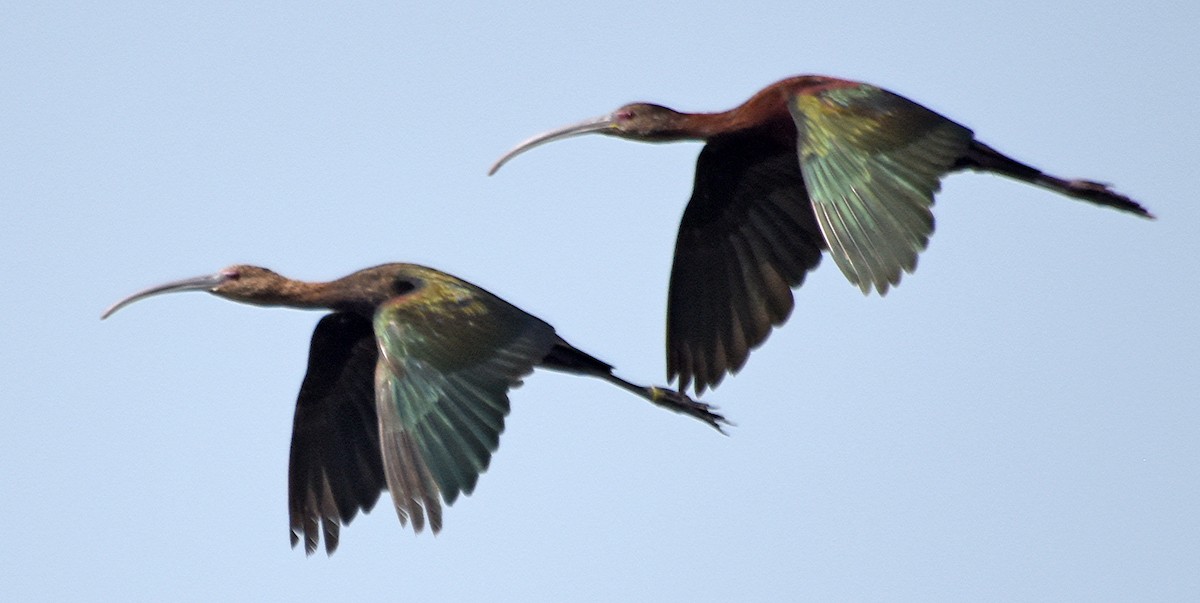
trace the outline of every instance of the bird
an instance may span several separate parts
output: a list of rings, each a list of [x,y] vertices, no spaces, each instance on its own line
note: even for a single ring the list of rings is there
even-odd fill
[[[303,538],[307,556],[316,552],[323,534],[326,554],[331,555],[339,544],[340,526],[348,525],[358,512],[369,513],[386,487],[401,523],[420,534],[427,521],[434,535],[442,529],[442,500],[450,506],[460,494],[471,494],[497,447],[510,407],[507,393],[536,367],[603,379],[664,408],[697,418],[721,432],[728,421],[714,407],[667,388],[635,385],[615,375],[612,366],[567,343],[550,325],[481,288],[449,274],[416,264],[392,263],[365,269],[326,283],[292,280],[263,267],[237,264],[212,274],[170,282],[134,293],[103,311],[102,320],[139,299],[166,293],[203,290],[222,298],[252,305],[331,310],[316,325],[295,410],[288,471],[288,505],[292,548]]]
[[[667,310],[667,378],[685,392],[691,383],[698,395],[741,369],[754,349],[787,320],[794,307],[793,293],[827,250],[843,274],[866,295],[875,290],[882,296],[899,283],[902,273],[912,273],[935,227],[931,209],[943,176],[961,170],[989,171],[1088,202],[1153,219],[1153,215],[1137,202],[1096,181],[1058,178],[1014,159],[977,140],[970,129],[900,95],[870,84],[819,75],[798,75],[773,83],[730,111],[690,114],[647,102],[628,103],[607,114],[536,135],[506,152],[487,172],[491,176],[515,156],[543,144],[592,132],[642,142],[700,141],[705,143],[697,159],[692,195],[681,217],[669,282]]]

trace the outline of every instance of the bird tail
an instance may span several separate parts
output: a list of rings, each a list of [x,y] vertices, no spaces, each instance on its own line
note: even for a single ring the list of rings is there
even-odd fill
[[[554,345],[541,362],[543,367],[569,373],[603,377],[612,373],[612,366],[574,347],[558,336]]]
[[[1154,219],[1153,215],[1139,203],[1110,189],[1107,184],[1081,179],[1062,179],[1042,172],[1042,171],[1013,159],[978,141],[973,141],[959,167],[993,172],[1032,184],[1078,199],[1132,213],[1147,218]]]

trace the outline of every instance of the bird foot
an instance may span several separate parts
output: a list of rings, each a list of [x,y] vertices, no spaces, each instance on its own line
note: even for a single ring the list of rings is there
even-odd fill
[[[711,426],[724,434],[723,425],[734,425],[717,412],[715,407],[705,403],[693,400],[685,394],[667,388],[655,387],[647,387],[649,398],[651,402],[666,409],[693,417]]]

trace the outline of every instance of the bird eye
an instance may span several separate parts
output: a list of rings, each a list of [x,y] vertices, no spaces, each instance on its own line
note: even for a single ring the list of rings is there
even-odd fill
[[[239,271],[235,269],[226,269],[221,272],[221,276],[226,280],[235,280],[239,279],[241,275]]]
[[[399,295],[406,294],[416,289],[416,284],[410,280],[405,278],[399,278],[392,282],[392,287],[394,294]]]
[[[617,120],[625,121],[633,119],[635,116],[635,112],[627,109],[618,111],[615,116]]]

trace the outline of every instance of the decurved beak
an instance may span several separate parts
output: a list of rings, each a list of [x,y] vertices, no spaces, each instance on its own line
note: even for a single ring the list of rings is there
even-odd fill
[[[229,274],[222,272],[213,274],[174,281],[145,289],[120,300],[104,311],[101,316],[101,320],[105,319],[122,308],[142,299],[160,294],[187,291],[209,291],[228,280]]]
[[[539,134],[521,143],[506,153],[489,169],[488,174],[490,176],[497,172],[507,161],[528,150],[547,143],[567,138],[590,133],[602,132],[614,127],[616,123],[612,114],[607,114],[602,116],[589,119],[563,127]]]

